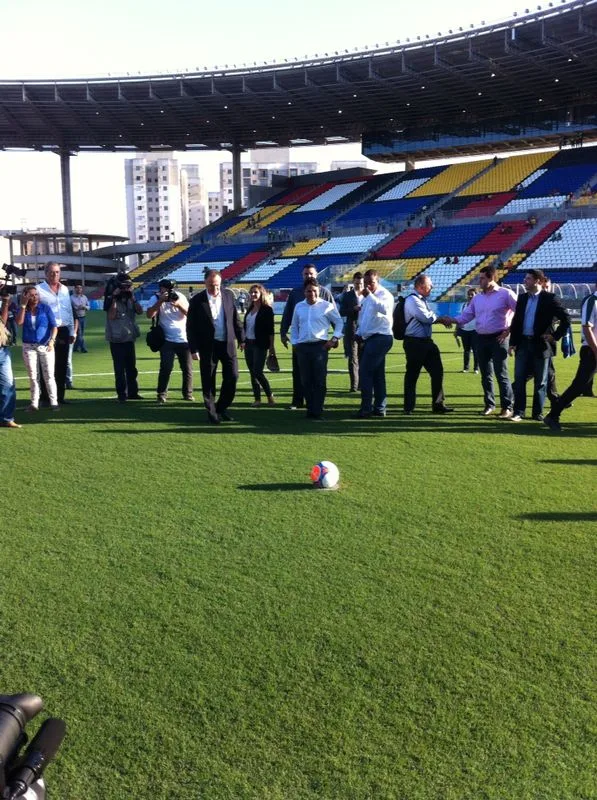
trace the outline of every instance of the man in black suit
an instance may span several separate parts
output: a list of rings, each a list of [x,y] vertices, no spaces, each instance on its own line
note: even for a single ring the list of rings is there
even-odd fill
[[[210,424],[218,424],[222,421],[231,421],[232,417],[226,412],[234,399],[238,375],[238,365],[236,353],[236,343],[244,350],[244,332],[236,310],[233,292],[227,289],[221,289],[221,275],[215,270],[209,270],[205,276],[205,290],[193,296],[189,306],[187,318],[187,336],[193,360],[200,360],[200,368],[202,391]],[[222,380],[219,397],[215,399],[216,391],[215,380],[218,362],[222,363]]]
[[[511,419],[515,422],[521,421],[524,417],[526,405],[526,380],[529,373],[533,373],[534,383],[532,414],[534,420],[543,421],[543,409],[546,395],[549,361],[555,354],[555,342],[561,339],[570,326],[570,318],[555,295],[542,289],[545,277],[541,270],[528,269],[524,278],[525,294],[519,296],[510,330],[510,344],[509,353],[515,352],[514,413]],[[559,320],[559,324],[554,331],[553,325],[554,319]]]
[[[344,348],[348,361],[348,370],[350,381],[350,392],[355,392],[359,390],[359,362],[363,344],[356,339],[356,331],[360,309],[363,298],[364,279],[361,271],[353,274],[353,287],[343,294],[339,310],[341,317],[345,318],[344,336]]]

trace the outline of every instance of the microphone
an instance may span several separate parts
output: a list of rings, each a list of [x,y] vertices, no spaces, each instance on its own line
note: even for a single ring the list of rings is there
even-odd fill
[[[55,755],[61,744],[66,732],[66,725],[63,720],[56,718],[49,718],[42,725],[37,733],[33,738],[24,753],[23,758],[18,768],[12,773],[8,782],[9,791],[7,795],[8,800],[13,800],[24,795],[32,784],[41,777],[45,768]]]

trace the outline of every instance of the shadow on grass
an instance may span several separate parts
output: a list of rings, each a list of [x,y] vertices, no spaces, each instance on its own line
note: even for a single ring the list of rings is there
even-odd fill
[[[597,459],[546,459],[539,462],[540,463],[549,464],[574,465],[597,466]]]
[[[313,491],[313,487],[304,483],[277,483],[255,484],[239,485],[237,488],[241,490],[252,491]]]
[[[571,511],[569,512],[538,512],[519,515],[516,519],[531,521],[577,522],[597,522],[597,512],[575,512]]]

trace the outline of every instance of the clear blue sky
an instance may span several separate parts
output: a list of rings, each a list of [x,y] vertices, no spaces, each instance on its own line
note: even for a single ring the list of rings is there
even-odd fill
[[[18,0],[5,9],[2,18],[2,46],[0,50],[0,79],[59,78],[165,72],[237,64],[268,61],[385,44],[427,33],[431,34],[503,19],[530,6],[519,0],[498,4],[493,0],[427,0],[423,2],[379,0],[369,4],[352,0],[302,0],[298,3],[286,3],[282,0],[228,0],[224,3],[200,3],[182,0],[104,0],[100,3],[83,3],[78,0]],[[62,225],[59,162],[54,154],[0,153],[0,229]],[[123,156],[116,154],[84,154],[72,159],[73,223],[75,228],[126,235],[126,219]],[[298,148],[295,160],[318,160],[325,169],[331,160],[359,158],[361,149],[356,145],[340,148]],[[181,160],[198,162],[210,190],[217,190],[217,164],[224,156],[202,153],[192,158],[181,156]]]

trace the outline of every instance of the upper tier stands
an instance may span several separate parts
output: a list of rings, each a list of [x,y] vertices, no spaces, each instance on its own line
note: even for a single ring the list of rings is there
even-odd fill
[[[205,241],[181,244],[135,271],[136,280],[154,281],[167,274],[181,282],[200,283],[205,269],[219,269],[225,281],[241,285],[264,281],[271,288],[285,288],[298,284],[304,263],[314,263],[319,271],[332,268],[325,280],[339,274],[348,281],[356,269],[376,268],[388,282],[406,283],[425,269],[434,281],[433,299],[446,295],[450,288],[475,279],[482,264],[503,262],[505,271],[518,265],[518,279],[522,270],[534,266],[570,275],[590,272],[597,261],[597,208],[592,211],[586,188],[597,182],[597,148],[491,159],[325,183],[282,191],[260,204],[209,228]],[[588,198],[578,209],[570,201],[570,194],[575,202]],[[576,219],[581,213],[590,219]]]
[[[510,191],[516,187],[522,181],[552,157],[551,153],[534,153],[518,156],[513,156],[502,160],[471,184],[460,192],[461,196],[479,195]]]

